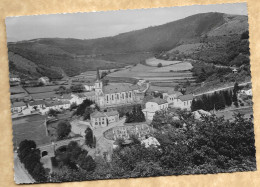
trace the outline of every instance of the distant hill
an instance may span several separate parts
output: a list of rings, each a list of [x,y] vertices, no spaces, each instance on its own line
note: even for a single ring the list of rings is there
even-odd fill
[[[87,70],[92,70],[98,67],[111,68],[121,67],[130,64],[135,64],[157,53],[172,50],[179,46],[189,44],[198,44],[203,37],[219,37],[223,40],[237,35],[237,36],[248,29],[247,16],[233,15],[229,15],[221,13],[205,13],[201,14],[198,14],[179,20],[162,25],[120,34],[115,36],[88,40],[56,38],[45,38],[13,43],[9,43],[8,46],[9,51],[29,60],[37,65],[41,65],[47,67],[61,67],[69,76],[74,75]]]

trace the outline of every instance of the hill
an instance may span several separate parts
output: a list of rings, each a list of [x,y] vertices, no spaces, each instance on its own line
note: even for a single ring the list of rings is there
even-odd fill
[[[135,64],[163,51],[168,51],[182,45],[191,44],[198,44],[202,38],[206,36],[216,40],[220,39],[224,40],[227,38],[234,38],[233,36],[240,34],[248,29],[247,22],[247,16],[229,15],[221,13],[205,13],[201,14],[198,14],[162,25],[124,33],[114,36],[88,40],[56,38],[45,38],[13,43],[9,43],[8,46],[9,51],[33,62],[37,65],[42,65],[46,67],[60,67],[70,76],[89,70],[93,70],[98,67],[107,68],[116,68],[131,64]]]

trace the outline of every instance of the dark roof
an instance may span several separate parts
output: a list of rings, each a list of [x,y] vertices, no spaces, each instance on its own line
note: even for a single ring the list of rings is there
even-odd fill
[[[98,111],[96,111],[90,115],[93,119],[94,118],[106,117],[106,115],[105,114]]]
[[[116,111],[113,111],[105,112],[105,115],[110,116],[114,116],[119,114],[118,111],[114,110]]]
[[[162,99],[159,97],[155,98],[152,99],[148,101],[150,102],[154,102],[158,104],[159,105],[167,103],[167,101],[163,99]]]
[[[120,83],[118,84],[105,86],[103,89],[104,94],[117,93],[125,92],[129,91],[138,90],[138,87],[135,85],[131,85],[124,83]]]
[[[41,105],[46,104],[45,101],[41,100],[37,100],[39,101],[33,101],[29,103],[30,106]]]
[[[191,99],[193,99],[193,95],[191,94],[187,94],[189,95],[181,95],[177,98],[183,101],[193,100]]]
[[[70,104],[70,102],[68,101],[50,101],[52,102],[47,102],[46,105],[48,107],[62,105],[66,104]]]
[[[173,90],[173,89],[169,90],[166,92],[170,95],[175,94],[178,96],[183,95],[181,92]]]
[[[12,103],[12,107],[16,107],[25,106],[27,105],[23,102],[14,102],[16,103]]]

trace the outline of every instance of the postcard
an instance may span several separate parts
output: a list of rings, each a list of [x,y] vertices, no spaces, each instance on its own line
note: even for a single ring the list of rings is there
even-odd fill
[[[246,2],[230,4],[200,5],[177,7],[99,12],[6,17],[7,40],[10,77],[10,94],[12,118],[15,183],[20,184],[130,178],[239,172],[256,170],[255,144],[253,118],[252,86],[251,80],[248,18]]]

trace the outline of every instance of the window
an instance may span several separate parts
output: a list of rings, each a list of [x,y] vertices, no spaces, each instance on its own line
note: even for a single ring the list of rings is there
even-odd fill
[[[112,95],[112,100],[114,100],[114,95]]]
[[[124,94],[122,92],[122,99],[124,99]]]
[[[131,98],[131,92],[129,92],[129,98]]]
[[[126,93],[126,98],[128,98],[128,93]]]

